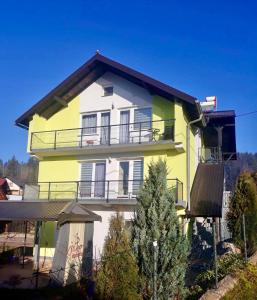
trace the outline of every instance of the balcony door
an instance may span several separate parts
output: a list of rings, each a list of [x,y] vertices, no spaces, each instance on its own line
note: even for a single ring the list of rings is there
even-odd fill
[[[91,198],[92,184],[92,183],[93,163],[82,163],[81,166],[81,173],[80,192],[80,197],[87,197]]]
[[[96,163],[95,166],[95,180],[94,184],[95,184],[94,192],[94,196],[98,198],[99,197],[104,197],[105,195],[105,179],[106,169],[106,165],[103,161],[102,163]]]
[[[119,164],[119,184],[118,195],[121,196],[132,196],[132,197],[137,195],[143,182],[143,160],[139,159],[141,160],[137,160],[121,161]]]
[[[101,113],[101,136],[100,143],[103,144],[109,144],[110,140],[110,112],[103,112],[105,113]]]
[[[120,122],[119,139],[119,143],[121,144],[125,144],[129,143],[129,127],[130,115],[130,111],[128,110],[124,111],[121,111],[120,114]]]
[[[118,193],[120,197],[121,196],[128,195],[129,183],[129,161],[119,162],[119,189]]]
[[[104,197],[105,195],[105,184],[106,166],[105,162],[87,162],[81,164],[81,176],[80,191],[80,195],[83,199],[83,197],[89,198],[96,197],[94,198]]]

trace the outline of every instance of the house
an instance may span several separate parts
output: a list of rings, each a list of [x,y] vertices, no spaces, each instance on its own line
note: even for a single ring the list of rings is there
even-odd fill
[[[6,180],[8,185],[9,189],[8,188],[9,191],[7,196],[8,200],[22,200],[24,185],[24,184],[15,179],[9,178],[10,177],[5,177]]]
[[[108,229],[110,216],[117,211],[122,212],[126,221],[130,223],[137,202],[136,197],[147,173],[149,163],[161,158],[166,160],[169,170],[168,185],[174,197],[178,214],[181,218],[186,232],[188,225],[187,218],[204,217],[221,218],[224,180],[224,162],[236,158],[235,125],[235,111],[219,111],[203,109],[200,102],[196,98],[114,61],[97,53],[88,61],[15,121],[17,125],[28,130],[28,152],[39,159],[38,185],[34,187],[34,197],[39,201],[75,201],[86,206],[88,210],[102,218],[100,223],[96,217],[94,225],[93,244],[94,259],[99,259]],[[43,236],[40,242],[40,256],[53,257],[56,244],[56,222],[49,221],[44,225]]]
[[[7,181],[5,178],[0,178],[0,200],[5,200],[7,199],[7,195],[9,191],[9,189]]]

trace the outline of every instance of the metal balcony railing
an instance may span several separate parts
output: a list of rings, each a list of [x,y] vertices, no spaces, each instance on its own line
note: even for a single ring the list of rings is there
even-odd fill
[[[107,202],[111,200],[135,199],[144,183],[144,180],[107,180],[103,181],[75,181],[53,182],[38,182],[38,198],[41,200],[76,200],[101,199]],[[167,185],[174,198],[176,202],[183,201],[183,183],[177,179],[167,179]]]
[[[198,149],[198,157],[200,162],[205,163],[216,163],[221,162],[228,161],[237,153],[233,152],[225,152],[221,149],[218,147],[203,147]]]
[[[167,119],[169,120],[150,121],[103,126],[88,127],[71,129],[56,130],[50,131],[32,132],[31,135],[30,150],[56,149],[67,148],[81,148],[90,147],[96,145],[106,145],[129,144],[137,144],[163,141],[168,140],[174,141],[174,131],[175,119]]]

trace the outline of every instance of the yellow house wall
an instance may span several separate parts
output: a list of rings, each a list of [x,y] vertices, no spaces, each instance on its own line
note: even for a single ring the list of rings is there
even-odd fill
[[[158,120],[166,118],[175,118],[175,130],[174,134],[176,143],[182,143],[185,150],[184,152],[179,152],[175,150],[154,151],[150,152],[146,151],[144,154],[144,174],[146,175],[148,172],[148,166],[151,161],[156,161],[160,158],[166,160],[168,168],[169,173],[168,178],[177,178],[183,182],[183,197],[185,201],[187,201],[186,186],[187,181],[186,148],[186,135],[187,125],[188,121],[185,115],[182,104],[179,102],[172,102],[164,99],[160,97],[154,97],[153,106],[153,120]],[[191,188],[193,181],[196,169],[196,158],[195,139],[192,129],[190,135],[190,186]],[[180,215],[183,212],[179,212]]]
[[[48,119],[45,118],[36,114],[33,117],[29,124],[28,141],[28,145],[27,150],[29,153],[30,149],[30,144],[31,134],[32,132],[49,131],[61,129],[79,128],[80,126],[80,120],[79,105],[80,97],[78,96],[73,99],[73,100],[69,102],[67,107],[65,107],[60,110]],[[50,139],[50,134],[49,137]]]
[[[39,182],[58,181],[74,181],[78,180],[79,176],[79,163],[76,157],[64,157],[60,156],[62,157],[50,157],[42,159],[39,163],[39,169],[38,180]]]

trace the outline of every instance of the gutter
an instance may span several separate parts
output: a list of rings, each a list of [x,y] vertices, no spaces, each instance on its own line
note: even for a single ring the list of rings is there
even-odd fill
[[[188,122],[187,126],[186,135],[186,159],[187,177],[187,210],[189,213],[191,208],[190,189],[190,180],[191,182],[190,173],[190,133],[191,125],[201,121],[204,127],[205,125],[206,127],[206,122],[200,104],[200,103],[197,99],[196,104],[199,115],[200,116],[196,119],[189,122]]]

